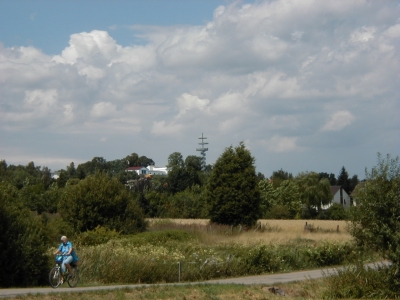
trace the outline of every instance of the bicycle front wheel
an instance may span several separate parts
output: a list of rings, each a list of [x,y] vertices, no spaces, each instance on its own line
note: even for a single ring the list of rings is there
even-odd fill
[[[61,283],[61,274],[60,269],[59,267],[55,267],[50,271],[49,276],[49,282],[52,288],[57,288]]]
[[[69,286],[73,288],[74,287],[76,287],[79,281],[79,269],[76,267],[73,268],[73,273],[71,274],[69,274],[67,281]]]

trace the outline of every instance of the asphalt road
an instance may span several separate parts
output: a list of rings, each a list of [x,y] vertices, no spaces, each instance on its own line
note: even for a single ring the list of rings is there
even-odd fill
[[[233,278],[211,280],[202,282],[155,284],[143,284],[121,285],[100,286],[90,287],[81,287],[69,288],[66,282],[62,287],[55,289],[50,287],[42,288],[20,288],[0,289],[0,298],[14,297],[23,295],[36,294],[62,293],[65,292],[80,292],[100,290],[109,290],[125,288],[134,288],[154,286],[183,285],[212,284],[239,284],[250,285],[261,284],[269,286],[285,283],[305,280],[322,278],[323,276],[336,274],[338,268],[326,268],[322,269],[285,273],[262,275]],[[389,264],[386,262],[381,262],[376,264],[372,263],[365,266],[373,268],[380,264]]]

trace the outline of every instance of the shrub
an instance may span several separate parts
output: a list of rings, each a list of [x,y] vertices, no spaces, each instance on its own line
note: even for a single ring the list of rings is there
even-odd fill
[[[337,203],[335,203],[328,208],[328,209],[321,212],[318,217],[319,219],[328,220],[344,220],[348,219],[348,215],[346,211],[343,206]]]
[[[337,269],[338,274],[333,276],[325,277],[324,281],[326,288],[323,294],[324,298],[333,299],[346,298],[344,299],[374,298],[385,299],[389,298],[393,300],[396,296],[400,296],[399,291],[396,292],[390,289],[390,273],[387,267],[380,266],[376,269],[370,268],[366,268],[361,264],[354,266],[349,266],[343,269]]]
[[[64,220],[68,222],[76,231],[81,232],[89,230],[93,230],[98,226],[103,226],[120,232],[124,234],[138,232],[145,230],[146,226],[143,213],[137,202],[132,197],[132,196],[118,180],[114,178],[109,178],[105,173],[98,173],[87,177],[74,185],[67,185],[59,206],[59,210]]]
[[[77,237],[76,242],[77,243],[81,245],[96,245],[105,243],[112,239],[118,238],[121,235],[115,230],[111,230],[107,228],[101,226],[97,226],[94,230],[90,230],[83,233],[82,233]]]
[[[19,286],[30,286],[44,284],[47,280],[47,276],[49,268],[48,259],[45,254],[46,250],[46,246],[44,240],[40,221],[19,201],[16,188],[7,183],[0,183],[0,282],[0,286],[4,287]]]

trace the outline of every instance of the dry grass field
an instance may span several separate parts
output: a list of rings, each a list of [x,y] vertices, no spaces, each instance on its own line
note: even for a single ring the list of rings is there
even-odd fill
[[[225,235],[217,234],[213,242],[231,242],[244,244],[261,242],[266,243],[272,242],[275,243],[285,243],[296,240],[314,240],[316,243],[325,241],[338,242],[343,242],[351,240],[351,236],[347,230],[347,226],[346,221],[320,220],[260,220],[263,230],[254,230],[244,231],[240,234],[230,235],[228,226],[225,232],[229,233]],[[178,228],[187,229],[191,228],[198,231],[202,230],[208,234],[212,233],[216,225],[210,225],[208,219],[169,219],[162,221],[167,221],[173,224]],[[150,227],[162,220],[159,219],[150,219]],[[306,223],[311,226],[312,230],[305,230]]]

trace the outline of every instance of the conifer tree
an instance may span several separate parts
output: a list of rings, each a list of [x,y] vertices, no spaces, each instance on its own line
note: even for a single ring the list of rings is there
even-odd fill
[[[207,189],[207,199],[209,206],[209,213],[211,221],[219,224],[253,226],[260,216],[260,202],[261,204],[260,193],[254,163],[254,159],[249,151],[242,142],[236,148],[230,147],[226,149],[216,162],[211,175]]]

